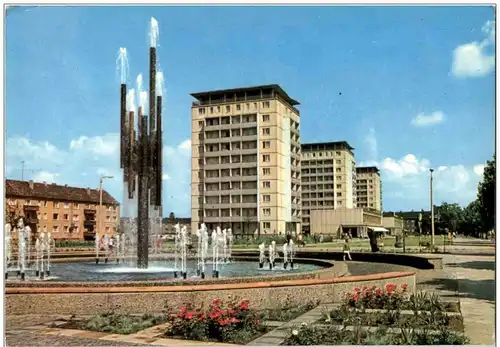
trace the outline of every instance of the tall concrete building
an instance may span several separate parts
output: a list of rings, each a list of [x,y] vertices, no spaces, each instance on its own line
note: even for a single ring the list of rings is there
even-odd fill
[[[353,148],[345,141],[339,142],[311,143],[302,145],[301,166],[302,202],[302,226],[303,230],[306,234],[310,233],[310,222],[311,210],[319,210],[343,208],[352,208],[356,207],[356,172]]]
[[[357,177],[357,206],[360,207],[372,209],[379,211],[383,211],[382,196],[382,186],[379,169],[376,167],[356,167]]]
[[[300,104],[293,99],[278,85],[265,85],[253,87],[213,91],[190,94],[198,100],[192,103],[192,215],[192,231],[196,230],[203,221],[210,230],[219,225],[223,228],[231,228],[235,235],[257,233],[271,235],[275,233],[296,232],[300,230],[300,138],[299,131],[300,115],[296,106]]]

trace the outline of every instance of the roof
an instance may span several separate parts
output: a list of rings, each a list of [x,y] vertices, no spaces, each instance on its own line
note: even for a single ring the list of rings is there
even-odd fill
[[[328,142],[306,143],[302,143],[301,146],[302,151],[326,150],[345,149],[347,149],[351,151],[355,149],[351,146],[350,146],[348,142],[344,141],[338,141],[336,142]]]
[[[5,185],[6,197],[12,197],[35,198],[42,200],[52,200],[87,203],[99,203],[99,189],[72,187],[65,185],[60,185],[27,181],[5,179]],[[119,205],[119,202],[110,195],[107,191],[103,190],[102,199],[103,204]],[[32,189],[30,186],[32,183]]]
[[[365,167],[356,167],[356,171],[361,173],[362,172],[367,173],[371,172],[372,173],[379,173],[380,170],[375,166],[367,166]]]
[[[225,89],[212,91],[201,92],[191,93],[190,95],[200,101],[206,97],[213,95],[219,95],[224,94],[235,93],[254,92],[267,89],[269,90],[273,90],[279,94],[283,98],[292,106],[299,105],[301,104],[298,101],[293,99],[277,84],[272,84],[268,85],[264,85],[245,87],[229,89]]]
[[[430,218],[431,213],[430,211],[426,211],[420,210],[422,211],[416,211],[394,212],[398,217],[402,217],[407,220],[410,219],[418,219],[420,213],[421,214],[423,218]],[[439,209],[436,205],[434,208],[434,213],[436,217],[437,214]],[[394,213],[392,212],[384,212],[384,214],[387,213]]]

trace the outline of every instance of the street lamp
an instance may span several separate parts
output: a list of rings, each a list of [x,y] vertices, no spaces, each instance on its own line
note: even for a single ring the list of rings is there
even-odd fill
[[[434,213],[433,194],[433,173],[434,169],[431,168],[429,169],[430,173],[430,195],[431,215],[431,248],[433,251],[434,247],[434,238],[435,234],[434,223]]]
[[[102,235],[102,220],[104,216],[104,215],[102,212],[102,196],[103,192],[102,185],[104,179],[111,179],[114,177],[112,176],[102,176],[100,177],[99,188],[99,227],[98,229],[101,233]]]

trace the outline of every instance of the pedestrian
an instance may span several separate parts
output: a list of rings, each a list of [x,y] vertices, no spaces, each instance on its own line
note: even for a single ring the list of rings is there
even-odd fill
[[[347,239],[345,239],[345,242],[343,246],[343,260],[346,261],[346,256],[350,259],[348,260],[352,260],[350,253],[350,249],[349,240]]]

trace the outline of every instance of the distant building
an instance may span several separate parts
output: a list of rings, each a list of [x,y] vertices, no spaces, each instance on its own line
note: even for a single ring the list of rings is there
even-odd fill
[[[379,169],[373,166],[371,167],[356,167],[356,203],[357,207],[366,208],[370,208],[379,211],[383,211],[382,198],[382,186]]]
[[[421,229],[422,227],[421,233],[426,234],[431,233],[431,212],[422,210],[420,211],[406,211],[394,212],[399,216],[403,218],[403,228],[405,232],[410,233],[418,233],[418,225],[419,215],[421,215],[422,217]],[[435,206],[434,210],[435,218],[435,226],[437,232],[437,228],[439,217],[439,208]],[[391,211],[386,213],[392,213]]]
[[[355,207],[356,172],[353,148],[345,141],[331,142],[302,144],[301,151],[302,227],[304,233],[307,234],[311,233],[311,211],[316,210],[339,209],[351,208]]]
[[[382,227],[382,216],[379,211],[360,208],[352,208],[350,209],[335,209],[311,210],[311,234],[320,235],[330,235],[337,238],[341,238],[344,233],[350,233],[353,238],[364,238],[368,237],[368,231],[372,231],[380,233],[385,233],[389,231]]]
[[[394,236],[397,235],[401,235],[403,231],[404,227],[404,217],[400,216],[393,212],[384,212],[383,215],[383,227],[389,230],[389,234]]]
[[[167,218],[163,218],[162,222],[165,235],[166,234],[171,234],[175,233],[175,226],[178,222],[179,223],[181,227],[186,225],[189,235],[191,232],[191,218],[180,218],[176,217],[172,218],[168,217]],[[210,229],[209,234],[212,233]]]
[[[14,217],[23,217],[27,226],[28,224],[34,233],[45,231],[51,233],[54,239],[68,239],[76,240],[93,239],[102,219],[102,229],[100,233],[114,234],[119,223],[120,211],[119,202],[103,189],[102,196],[102,207],[99,211],[99,189],[71,187],[66,185],[61,185],[7,179],[5,182],[7,218]]]

